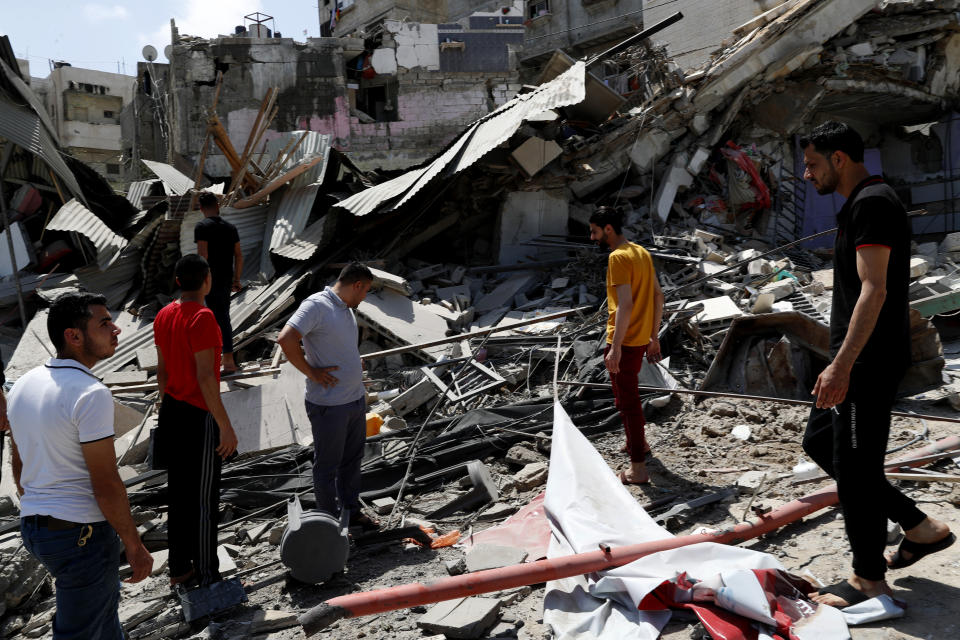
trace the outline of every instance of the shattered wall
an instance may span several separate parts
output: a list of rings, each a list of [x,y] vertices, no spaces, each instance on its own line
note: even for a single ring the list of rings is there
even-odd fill
[[[245,37],[226,37],[211,41],[184,38],[172,48],[170,90],[170,151],[197,160],[206,135],[207,111],[213,101],[218,70],[224,73],[217,111],[236,149],[243,149],[268,88],[279,87],[278,112],[265,137],[269,141],[282,132],[303,129],[333,135],[335,148],[348,152],[360,167],[403,168],[424,160],[449,141],[465,125],[503,104],[520,89],[511,50],[522,42],[522,27],[494,30],[461,31],[460,25],[413,24],[388,20],[382,46],[368,51],[360,38],[315,38],[302,44],[286,38],[257,39]],[[378,113],[365,113],[357,104],[365,90],[383,90]],[[222,155],[210,153],[204,167],[209,175],[229,176],[229,167]],[[441,42],[449,35],[472,39],[458,48],[446,49]],[[365,73],[356,72],[358,63]]]
[[[617,2],[588,1],[578,2],[563,2],[559,0],[551,0],[547,2],[527,2],[525,17],[527,28],[522,56],[522,64],[535,67],[545,62],[555,49],[562,49],[574,57],[605,44],[611,43],[637,32],[646,23],[651,24],[644,13],[642,0],[621,0]]]
[[[645,26],[653,25],[678,11],[683,13],[684,19],[658,32],[652,39],[657,45],[666,45],[668,53],[682,69],[693,69],[708,60],[711,54],[725,43],[731,43],[735,40],[734,30],[774,7],[792,5],[794,0],[712,0],[709,4],[698,0],[676,0],[669,2],[645,0],[643,4]]]

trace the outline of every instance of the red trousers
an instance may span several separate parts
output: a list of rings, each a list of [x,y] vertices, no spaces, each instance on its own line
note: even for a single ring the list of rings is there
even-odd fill
[[[619,411],[623,423],[626,436],[626,446],[632,462],[644,462],[645,434],[645,420],[640,399],[638,378],[647,349],[647,345],[635,347],[622,346],[618,373],[610,374],[615,401],[615,405]],[[604,357],[610,351],[609,343],[604,350]]]

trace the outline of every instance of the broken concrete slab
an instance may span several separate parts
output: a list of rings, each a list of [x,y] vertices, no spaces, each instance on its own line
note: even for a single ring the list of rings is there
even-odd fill
[[[430,608],[427,613],[418,620],[417,625],[426,632],[443,634],[448,638],[462,639],[477,638],[481,637],[486,630],[492,627],[497,618],[500,608],[500,603],[498,599],[478,597],[470,597],[441,602]]]
[[[128,631],[143,622],[156,615],[166,608],[166,602],[163,600],[148,601],[142,602],[134,600],[125,602],[119,609],[119,615],[121,626]]]
[[[393,409],[398,416],[403,416],[408,414],[415,410],[435,397],[439,392],[436,386],[427,378],[423,378],[411,387],[396,397],[387,402]]]
[[[250,634],[257,634],[268,633],[285,629],[298,625],[298,615],[292,612],[273,610],[256,610],[251,621]]]
[[[219,571],[222,576],[227,577],[231,575],[237,571],[237,566],[230,553],[221,545],[217,547],[217,552],[219,567]]]
[[[536,137],[529,137],[509,155],[529,178],[538,173],[560,155],[563,151],[559,144],[551,140],[546,140]]]
[[[468,572],[474,572],[520,564],[527,558],[528,554],[526,550],[514,547],[490,544],[476,544],[468,552],[466,558],[466,568]]]
[[[518,490],[525,491],[538,487],[545,483],[548,473],[548,466],[546,463],[539,462],[528,464],[515,475],[515,482]]]
[[[403,295],[409,296],[413,293],[409,283],[405,278],[373,267],[369,267],[374,277],[372,287],[378,289],[386,287],[391,289]]]
[[[369,294],[356,310],[360,319],[371,325],[374,329],[403,344],[417,344],[445,338],[448,329],[447,322],[435,313],[405,296],[389,289],[384,289],[379,292]],[[431,361],[439,360],[446,351],[446,345],[426,347],[417,352]],[[438,265],[443,273],[445,269],[442,265]]]
[[[742,316],[743,313],[733,300],[727,296],[722,296],[708,299],[699,302],[704,306],[703,310],[695,316],[694,321],[702,328],[706,328],[727,323],[733,319]]]
[[[494,290],[477,299],[474,306],[476,313],[483,314],[509,304],[518,293],[523,293],[531,289],[538,280],[538,276],[534,274],[519,274],[513,276],[497,286]]]
[[[146,371],[137,370],[135,371],[116,371],[108,373],[103,377],[103,383],[108,386],[119,385],[126,385],[141,384],[147,382],[148,376]]]
[[[158,367],[158,358],[156,348],[151,346],[139,349],[135,352],[138,365],[140,369],[150,374],[155,373]]]
[[[796,287],[794,281],[789,278],[768,283],[759,289],[761,293],[771,293],[778,301],[791,295],[796,291]]]
[[[278,376],[254,387],[222,394],[223,404],[229,414],[238,439],[238,449],[240,453],[263,450],[275,447],[293,444],[308,445],[313,443],[313,437],[303,400],[305,377],[289,363],[284,363]]]
[[[527,445],[522,443],[513,446],[508,450],[504,458],[507,463],[523,466],[533,463],[544,462],[544,456],[538,452],[532,449]]]
[[[374,499],[371,504],[378,515],[383,515],[390,513],[393,509],[396,503],[395,499],[391,497],[386,497],[382,498]]]

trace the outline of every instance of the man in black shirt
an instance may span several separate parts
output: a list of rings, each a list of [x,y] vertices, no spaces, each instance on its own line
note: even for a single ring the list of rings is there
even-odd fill
[[[911,228],[904,208],[892,188],[878,176],[871,176],[863,163],[863,140],[849,125],[828,121],[799,142],[804,152],[805,176],[822,195],[837,192],[848,199],[838,214],[838,231],[835,243],[833,300],[830,324],[832,360],[819,376],[812,394],[816,396],[802,444],[809,456],[837,482],[838,494],[853,557],[853,575],[849,579],[821,589],[814,601],[842,608],[891,591],[884,578],[885,570],[907,567],[924,556],[947,547],[956,539],[945,523],[929,518],[907,497],[889,483],[884,474],[884,462],[890,424],[890,414],[900,382],[910,362],[909,310],[908,297]],[[884,559],[888,518],[901,525],[906,537],[897,552]]]
[[[198,202],[205,217],[195,227],[194,238],[197,245],[199,255],[206,259],[209,264],[212,280],[212,289],[205,299],[206,306],[212,310],[215,316],[223,337],[222,367],[224,373],[231,373],[237,370],[233,354],[232,329],[229,312],[231,292],[236,292],[241,289],[240,278],[243,268],[243,257],[236,227],[222,219],[219,214],[219,204],[215,195],[205,191],[199,197]]]

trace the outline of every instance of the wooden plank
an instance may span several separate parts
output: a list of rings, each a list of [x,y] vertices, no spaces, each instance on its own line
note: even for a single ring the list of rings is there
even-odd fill
[[[276,178],[254,194],[246,198],[236,201],[233,206],[238,209],[247,208],[259,203],[272,193],[295,178],[301,175],[317,164],[323,161],[324,157],[322,155],[301,164],[287,172]]]

